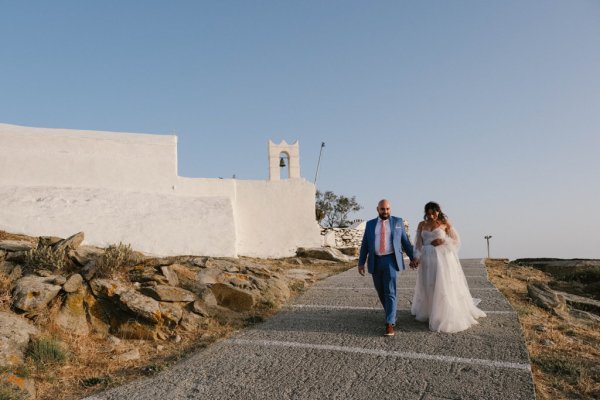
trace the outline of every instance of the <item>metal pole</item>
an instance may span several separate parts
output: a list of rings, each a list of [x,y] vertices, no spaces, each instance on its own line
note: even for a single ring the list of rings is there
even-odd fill
[[[489,239],[493,237],[491,235],[487,235],[483,237],[486,239],[487,243],[487,253],[488,257],[487,257],[489,260],[490,256],[489,243]]]
[[[318,162],[315,175],[314,181],[315,187],[316,185],[317,179],[319,170],[320,162],[323,149],[325,146],[325,142],[322,142],[321,145],[320,152],[318,160]]]

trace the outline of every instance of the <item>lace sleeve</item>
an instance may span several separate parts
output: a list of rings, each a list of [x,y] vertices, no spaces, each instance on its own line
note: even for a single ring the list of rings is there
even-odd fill
[[[422,222],[420,222],[417,229],[416,235],[416,239],[414,249],[414,256],[416,259],[420,259],[422,252],[423,243],[422,238],[421,232],[422,230]]]
[[[447,237],[446,244],[451,247],[452,250],[457,253],[461,245],[461,242],[460,237],[458,233],[454,227],[450,222],[451,221],[447,221],[447,225],[446,230]]]

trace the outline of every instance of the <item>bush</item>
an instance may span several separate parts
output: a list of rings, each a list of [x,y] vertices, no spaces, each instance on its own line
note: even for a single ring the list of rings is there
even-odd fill
[[[23,392],[15,388],[12,388],[4,385],[0,383],[0,400],[25,400],[28,396]]]
[[[129,267],[135,263],[136,261],[135,257],[130,245],[126,244],[120,243],[116,245],[110,245],[105,251],[101,258],[98,259],[96,263],[97,269],[97,275],[103,277],[110,277],[120,270]]]
[[[37,364],[62,363],[67,360],[67,354],[58,340],[51,338],[39,338],[30,342],[25,354]]]
[[[29,250],[26,254],[26,266],[30,269],[47,269],[51,271],[61,271],[65,269],[68,264],[68,260],[64,250],[57,249],[55,250],[48,246],[40,246],[35,249]]]
[[[575,364],[568,360],[559,357],[551,356],[541,356],[539,357],[532,357],[532,362],[539,366],[545,372],[568,378],[578,378],[581,373],[581,367]]]

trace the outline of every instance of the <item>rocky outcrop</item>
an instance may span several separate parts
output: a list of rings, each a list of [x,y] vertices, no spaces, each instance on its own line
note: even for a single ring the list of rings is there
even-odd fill
[[[569,315],[576,318],[596,322],[600,322],[600,301],[581,296],[574,295],[569,293],[553,290],[547,284],[540,282],[530,282],[527,287],[528,294],[534,304],[549,311],[562,318],[567,318]]]
[[[300,257],[312,258],[332,261],[341,262],[350,262],[356,259],[355,258],[344,254],[338,250],[333,248],[321,247],[323,248],[297,248],[297,256]]]
[[[27,240],[0,240],[0,277],[11,286],[10,304],[13,310],[31,318],[42,316],[67,333],[75,335],[97,334],[125,339],[164,340],[178,336],[177,329],[193,332],[207,327],[212,318],[224,323],[232,316],[251,311],[256,307],[275,306],[288,300],[291,295],[290,284],[297,288],[316,280],[312,272],[298,268],[286,271],[273,269],[246,259],[218,258],[188,256],[159,258],[136,256],[135,263],[123,269],[98,270],[105,267],[107,260],[103,249],[81,245],[85,235],[81,232],[64,239],[50,236]],[[29,335],[38,331],[26,318],[9,313],[3,313],[0,317],[0,365],[22,362],[22,350],[29,340]],[[350,259],[334,249],[304,249],[299,252],[306,257],[346,261]],[[60,267],[43,258],[61,257]],[[32,265],[32,259],[43,261],[42,266]],[[296,265],[303,265],[299,258]]]

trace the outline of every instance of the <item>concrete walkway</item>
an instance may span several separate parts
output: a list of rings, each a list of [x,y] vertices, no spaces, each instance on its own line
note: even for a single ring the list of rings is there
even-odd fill
[[[461,260],[473,296],[482,299],[480,307],[489,315],[468,331],[455,334],[430,333],[427,324],[414,321],[409,311],[416,275],[415,271],[407,271],[398,278],[398,306],[397,336],[390,338],[382,337],[384,316],[369,276],[363,278],[353,269],[322,281],[312,287],[289,306],[266,322],[226,340],[215,344],[152,379],[141,380],[89,398],[95,400],[134,399],[403,399],[411,400],[456,399],[535,399],[529,360],[517,317],[504,297],[489,282],[481,260]]]

